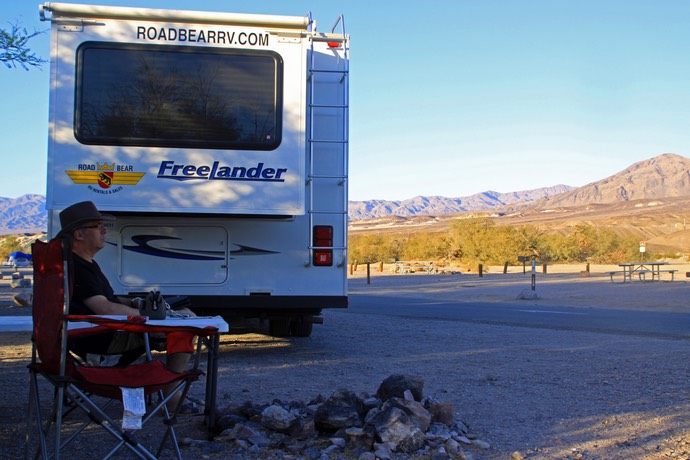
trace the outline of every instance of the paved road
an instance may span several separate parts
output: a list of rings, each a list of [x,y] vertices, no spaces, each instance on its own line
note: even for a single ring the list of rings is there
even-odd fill
[[[690,340],[690,314],[683,313],[627,310],[598,308],[579,308],[545,305],[541,303],[537,306],[532,302],[472,303],[443,300],[430,300],[422,296],[411,295],[407,292],[397,295],[380,295],[351,292],[348,312],[355,314],[360,313],[464,322],[515,326],[519,327],[598,332],[619,335],[631,335]]]

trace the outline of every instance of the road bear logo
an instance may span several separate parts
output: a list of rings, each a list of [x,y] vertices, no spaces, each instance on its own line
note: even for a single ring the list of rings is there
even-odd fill
[[[90,164],[80,164],[76,170],[65,170],[66,174],[70,177],[74,184],[79,184],[96,185],[102,189],[107,189],[117,185],[136,185],[146,173],[140,172],[134,172],[132,165],[118,165],[115,163],[109,164],[106,162],[102,164],[96,162],[96,165]]]

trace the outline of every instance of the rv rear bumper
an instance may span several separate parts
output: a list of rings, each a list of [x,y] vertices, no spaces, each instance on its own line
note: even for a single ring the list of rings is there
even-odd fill
[[[255,312],[259,314],[264,311],[278,312],[300,310],[320,310],[326,308],[348,308],[348,296],[284,296],[262,295],[250,295],[248,296],[189,296],[194,309],[212,314],[227,311],[234,311]]]

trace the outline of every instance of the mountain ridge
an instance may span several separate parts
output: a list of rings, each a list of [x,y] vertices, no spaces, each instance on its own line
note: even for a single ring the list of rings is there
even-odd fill
[[[392,215],[396,216],[407,217],[418,215],[431,215],[478,211],[484,211],[508,205],[520,203],[529,203],[573,190],[576,188],[562,184],[553,186],[527,190],[504,193],[490,190],[464,197],[451,198],[439,196],[418,196],[403,200],[377,200],[349,201],[349,217],[351,221],[384,217]]]
[[[26,194],[16,198],[6,198],[0,197],[0,235],[16,234],[21,233],[38,233],[45,232],[47,227],[47,218],[46,201],[45,196],[36,194]]]
[[[668,153],[635,163],[620,172],[598,181],[583,186],[554,197],[548,197],[533,204],[537,206],[576,206],[584,204],[596,204],[643,199],[668,198],[690,196],[690,159],[676,154]]]

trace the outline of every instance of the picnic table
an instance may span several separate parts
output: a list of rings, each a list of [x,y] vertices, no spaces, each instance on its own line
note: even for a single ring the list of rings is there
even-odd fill
[[[674,281],[674,276],[677,270],[666,269],[662,270],[661,267],[668,264],[668,262],[628,262],[618,264],[618,266],[622,268],[622,271],[615,271],[609,273],[612,283],[614,280],[614,276],[618,274],[622,274],[624,283],[628,281],[632,282],[634,276],[637,276],[640,281],[647,281],[647,276],[651,275],[650,281],[661,281],[661,274],[665,273],[670,275],[670,281]]]
[[[394,272],[404,274],[408,273],[423,272],[430,274],[434,271],[435,268],[433,262],[429,262],[428,264],[406,262],[400,261],[395,261],[395,265]]]

